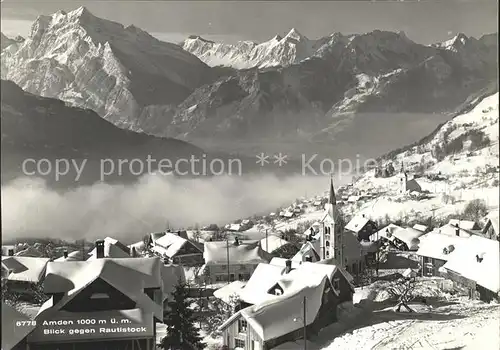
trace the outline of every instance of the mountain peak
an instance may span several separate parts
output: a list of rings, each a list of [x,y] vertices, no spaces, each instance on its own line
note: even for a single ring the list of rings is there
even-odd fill
[[[301,34],[296,28],[292,28],[285,37],[285,39],[290,39],[299,40],[306,39],[306,37]]]

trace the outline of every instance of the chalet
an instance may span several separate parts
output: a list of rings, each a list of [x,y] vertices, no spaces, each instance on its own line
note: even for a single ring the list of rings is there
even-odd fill
[[[90,252],[88,254],[90,257],[87,259],[92,260],[97,259],[97,253],[98,249],[97,244],[103,245],[103,249],[104,258],[130,258],[130,249],[125,245],[119,241],[110,237],[106,237],[104,240],[100,240],[96,241],[96,247]]]
[[[485,225],[482,231],[483,235],[484,235],[489,238],[492,239],[500,240],[499,221],[500,223],[499,216],[499,211],[497,210],[488,214],[485,221]]]
[[[420,264],[422,268],[421,272],[422,276],[441,276],[443,270],[442,268],[453,255],[468,239],[463,237],[444,235],[433,231],[424,235],[419,238],[420,242],[419,247],[416,253],[420,259]]]
[[[199,243],[187,239],[187,232],[184,238],[182,234],[169,232],[165,232],[165,234],[158,238],[150,249],[155,254],[163,258],[167,258],[174,263],[191,266],[203,264],[203,245]]]
[[[351,232],[355,234],[359,241],[366,240],[364,241],[369,241],[371,235],[377,231],[377,224],[373,221],[368,218],[365,214],[356,215],[354,218],[353,217],[345,227],[346,230]]]
[[[426,233],[409,227],[405,228],[401,227],[394,224],[389,224],[388,226],[378,231],[375,236],[377,240],[378,239],[384,240],[388,242],[395,247],[400,250],[407,251],[417,251],[420,242],[418,238],[422,236]]]
[[[480,227],[477,222],[465,220],[451,219],[448,224],[455,227],[458,227],[464,230],[471,231],[480,230]]]
[[[292,263],[289,259],[284,266],[265,264],[260,263],[251,279],[242,290],[240,296],[243,308],[238,311],[219,328],[223,335],[224,345],[232,349],[236,348],[245,350],[258,349],[267,350],[303,337],[304,324],[309,335],[317,334],[321,329],[337,320],[336,310],[339,304],[346,301],[351,301],[354,289],[340,270],[332,265],[325,265],[310,263],[299,264],[296,268],[292,268]]]
[[[266,237],[261,239],[260,244],[263,250],[273,256],[280,256],[283,254],[294,254],[298,252],[298,248],[297,248],[290,242],[286,240],[280,235],[270,234]]]
[[[366,261],[365,256],[363,256],[362,247],[358,240],[352,233],[344,231],[344,222],[337,207],[337,203],[332,180],[330,183],[330,194],[328,202],[325,206],[325,212],[323,218],[318,222],[313,224],[305,233],[306,237],[306,241],[300,250],[292,259],[295,261],[304,261],[309,260],[313,262],[332,258],[341,263],[346,270],[353,273],[357,273],[365,268]]]
[[[25,350],[27,347],[26,339],[28,335],[35,327],[31,322],[30,318],[13,307],[2,302],[2,326],[1,349],[4,350]],[[24,321],[24,324],[21,328],[18,323],[20,321]]]
[[[47,265],[50,260],[49,258],[21,257],[20,256],[4,256],[2,259],[2,277],[6,280],[6,284],[10,291],[17,293],[24,299],[30,299],[33,295],[35,286],[43,282]]]
[[[205,264],[202,269],[204,272],[204,276],[207,283],[228,282],[238,280],[248,280],[259,263],[266,263],[271,259],[271,255],[261,248],[260,241],[241,241],[236,237],[232,244],[228,241],[216,242],[204,242],[204,254]]]
[[[104,258],[103,245],[97,245],[97,259],[84,261],[52,262],[48,264],[44,287],[44,293],[51,297],[42,306],[35,318],[37,326],[27,339],[30,350],[51,349],[70,350],[91,349],[114,350],[131,348],[151,350],[155,349],[156,323],[163,321],[163,306],[164,294],[162,278],[162,264],[160,258]],[[56,328],[65,332],[54,332]],[[53,326],[56,321],[57,327]]]
[[[477,236],[472,236],[465,241],[464,249],[457,249],[457,253],[453,254],[443,267],[446,270],[448,278],[454,281],[455,285],[466,288],[470,291],[470,296],[475,298],[477,294],[482,301],[500,300],[500,266],[499,262],[500,258],[500,242]]]

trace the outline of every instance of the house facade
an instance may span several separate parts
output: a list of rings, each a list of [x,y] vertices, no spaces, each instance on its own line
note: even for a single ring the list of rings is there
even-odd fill
[[[456,253],[457,249],[461,249],[466,242],[467,238],[445,235],[432,231],[420,237],[420,243],[419,248],[416,253],[420,257],[421,275],[424,276],[443,276],[443,267],[450,258]]]
[[[238,280],[248,280],[259,263],[266,263],[270,261],[271,255],[261,248],[260,241],[240,241],[236,236],[233,242],[226,241],[216,242],[204,242],[204,254],[205,264],[202,269],[204,281],[208,283],[230,282]]]
[[[203,264],[203,245],[192,241],[187,238],[187,232],[183,231],[176,232],[164,232],[160,234],[153,234],[149,236],[157,235],[155,239],[151,238],[149,245],[151,252],[162,258],[168,258],[169,261],[175,264],[180,264],[188,266],[198,266]]]
[[[339,304],[346,301],[352,301],[353,287],[340,269],[334,266],[311,263],[294,263],[290,260],[285,260],[285,266],[266,264],[260,264],[255,273],[245,287],[240,290],[239,296],[242,303],[242,308],[220,327],[223,337],[224,345],[231,349],[243,349],[247,350],[258,349],[267,350],[288,342],[303,338],[304,323],[309,335],[315,334],[323,328],[337,320],[336,310]],[[274,259],[274,263],[281,263]]]
[[[446,277],[454,281],[456,286],[468,289],[470,298],[479,299],[488,302],[494,300],[500,300],[500,242],[478,236],[470,236],[463,243],[450,258],[443,267],[446,272]]]
[[[98,258],[94,260],[78,261],[52,262],[48,264],[44,288],[44,292],[51,297],[41,308],[35,319],[37,325],[27,339],[30,350],[58,349],[63,350],[81,350],[100,349],[105,350],[132,349],[151,350],[156,349],[156,322],[163,321],[163,301],[162,264],[159,258]],[[102,256],[101,246],[97,245],[97,256]]]

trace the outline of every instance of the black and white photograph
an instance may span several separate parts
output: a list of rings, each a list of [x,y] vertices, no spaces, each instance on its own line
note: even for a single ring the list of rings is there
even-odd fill
[[[498,0],[215,0],[1,0],[1,175],[2,305],[1,350],[496,350],[500,348],[500,173],[498,65]]]

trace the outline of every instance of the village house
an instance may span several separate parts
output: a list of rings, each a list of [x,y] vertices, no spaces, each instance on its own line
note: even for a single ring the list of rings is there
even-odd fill
[[[469,294],[473,299],[478,298],[484,301],[488,302],[492,300],[500,300],[500,242],[477,236],[472,236],[464,241],[463,248],[456,251],[443,267],[446,271],[446,277],[454,281],[455,285],[469,290]]]
[[[420,243],[419,238],[426,233],[421,231],[410,227],[404,228],[394,224],[390,224],[377,232],[373,237],[373,239],[379,240],[379,239],[387,242],[396,248],[403,251],[416,251],[418,248]]]
[[[336,198],[332,179],[330,185],[330,193],[328,201],[325,207],[325,212],[323,217],[320,221],[315,223],[304,233],[306,237],[306,241],[298,252],[292,259],[294,261],[309,261],[314,262],[332,258],[341,263],[342,267],[351,273],[357,274],[365,268],[366,262],[362,247],[358,240],[353,233],[344,230],[344,223],[337,206]]]
[[[33,298],[35,292],[36,286],[43,282],[47,265],[50,260],[49,258],[26,257],[18,256],[2,256],[2,277],[5,281],[6,285],[11,292],[14,292],[19,295],[22,299],[29,300]]]
[[[166,232],[160,237],[155,240],[150,246],[150,251],[162,258],[168,258],[172,263],[179,264],[190,266],[203,265],[203,244],[189,240],[185,231],[179,231],[178,233]]]
[[[420,242],[419,247],[416,253],[420,257],[421,275],[424,276],[441,276],[443,271],[443,267],[450,258],[468,239],[463,237],[444,235],[434,231],[432,231],[420,237]]]
[[[89,257],[88,260],[92,260],[97,259],[98,244],[102,245],[104,250],[104,258],[130,258],[130,249],[125,245],[119,241],[111,237],[107,237],[102,240],[96,240],[96,246],[93,250],[88,253]]]
[[[377,230],[377,224],[373,221],[368,218],[365,214],[360,214],[353,217],[345,227],[345,230],[353,233],[357,237],[359,241],[370,241],[370,236],[374,234]]]
[[[486,217],[485,223],[484,227],[482,231],[483,235],[491,239],[500,240],[499,223],[500,222],[499,215],[499,211],[497,210],[489,213]]]
[[[237,280],[248,280],[259,263],[266,263],[270,261],[271,255],[261,248],[260,241],[240,241],[236,236],[233,242],[226,241],[214,242],[204,242],[204,254],[205,264],[202,268],[204,278],[206,283],[212,283],[229,282]]]
[[[23,350],[27,349],[27,344],[26,339],[28,335],[35,327],[31,322],[30,318],[13,307],[2,302],[2,326],[1,349],[4,350]],[[25,323],[21,328],[18,323],[20,321]]]
[[[284,259],[284,266],[268,264],[260,264],[244,288],[240,288],[239,297],[241,302],[240,309],[219,328],[223,335],[224,345],[232,349],[240,349],[249,350],[256,349],[267,350],[272,349],[282,344],[304,337],[303,330],[305,324],[308,335],[312,336],[328,325],[337,320],[336,310],[338,305],[343,302],[352,301],[354,288],[346,277],[347,273],[333,265],[319,264],[307,262],[293,265],[292,261]],[[274,258],[273,262],[278,263],[280,258]]]
[[[159,258],[104,258],[104,245],[97,245],[97,259],[84,261],[52,262],[48,264],[44,286],[44,293],[51,297],[42,306],[35,318],[37,326],[27,339],[30,350],[53,349],[56,345],[59,350],[88,350],[92,349],[111,350],[127,349],[152,350],[156,348],[156,322],[163,322],[163,301],[166,297],[162,277],[163,264]],[[49,332],[56,328],[50,325],[52,321],[59,321],[57,328],[66,331],[63,333]]]

